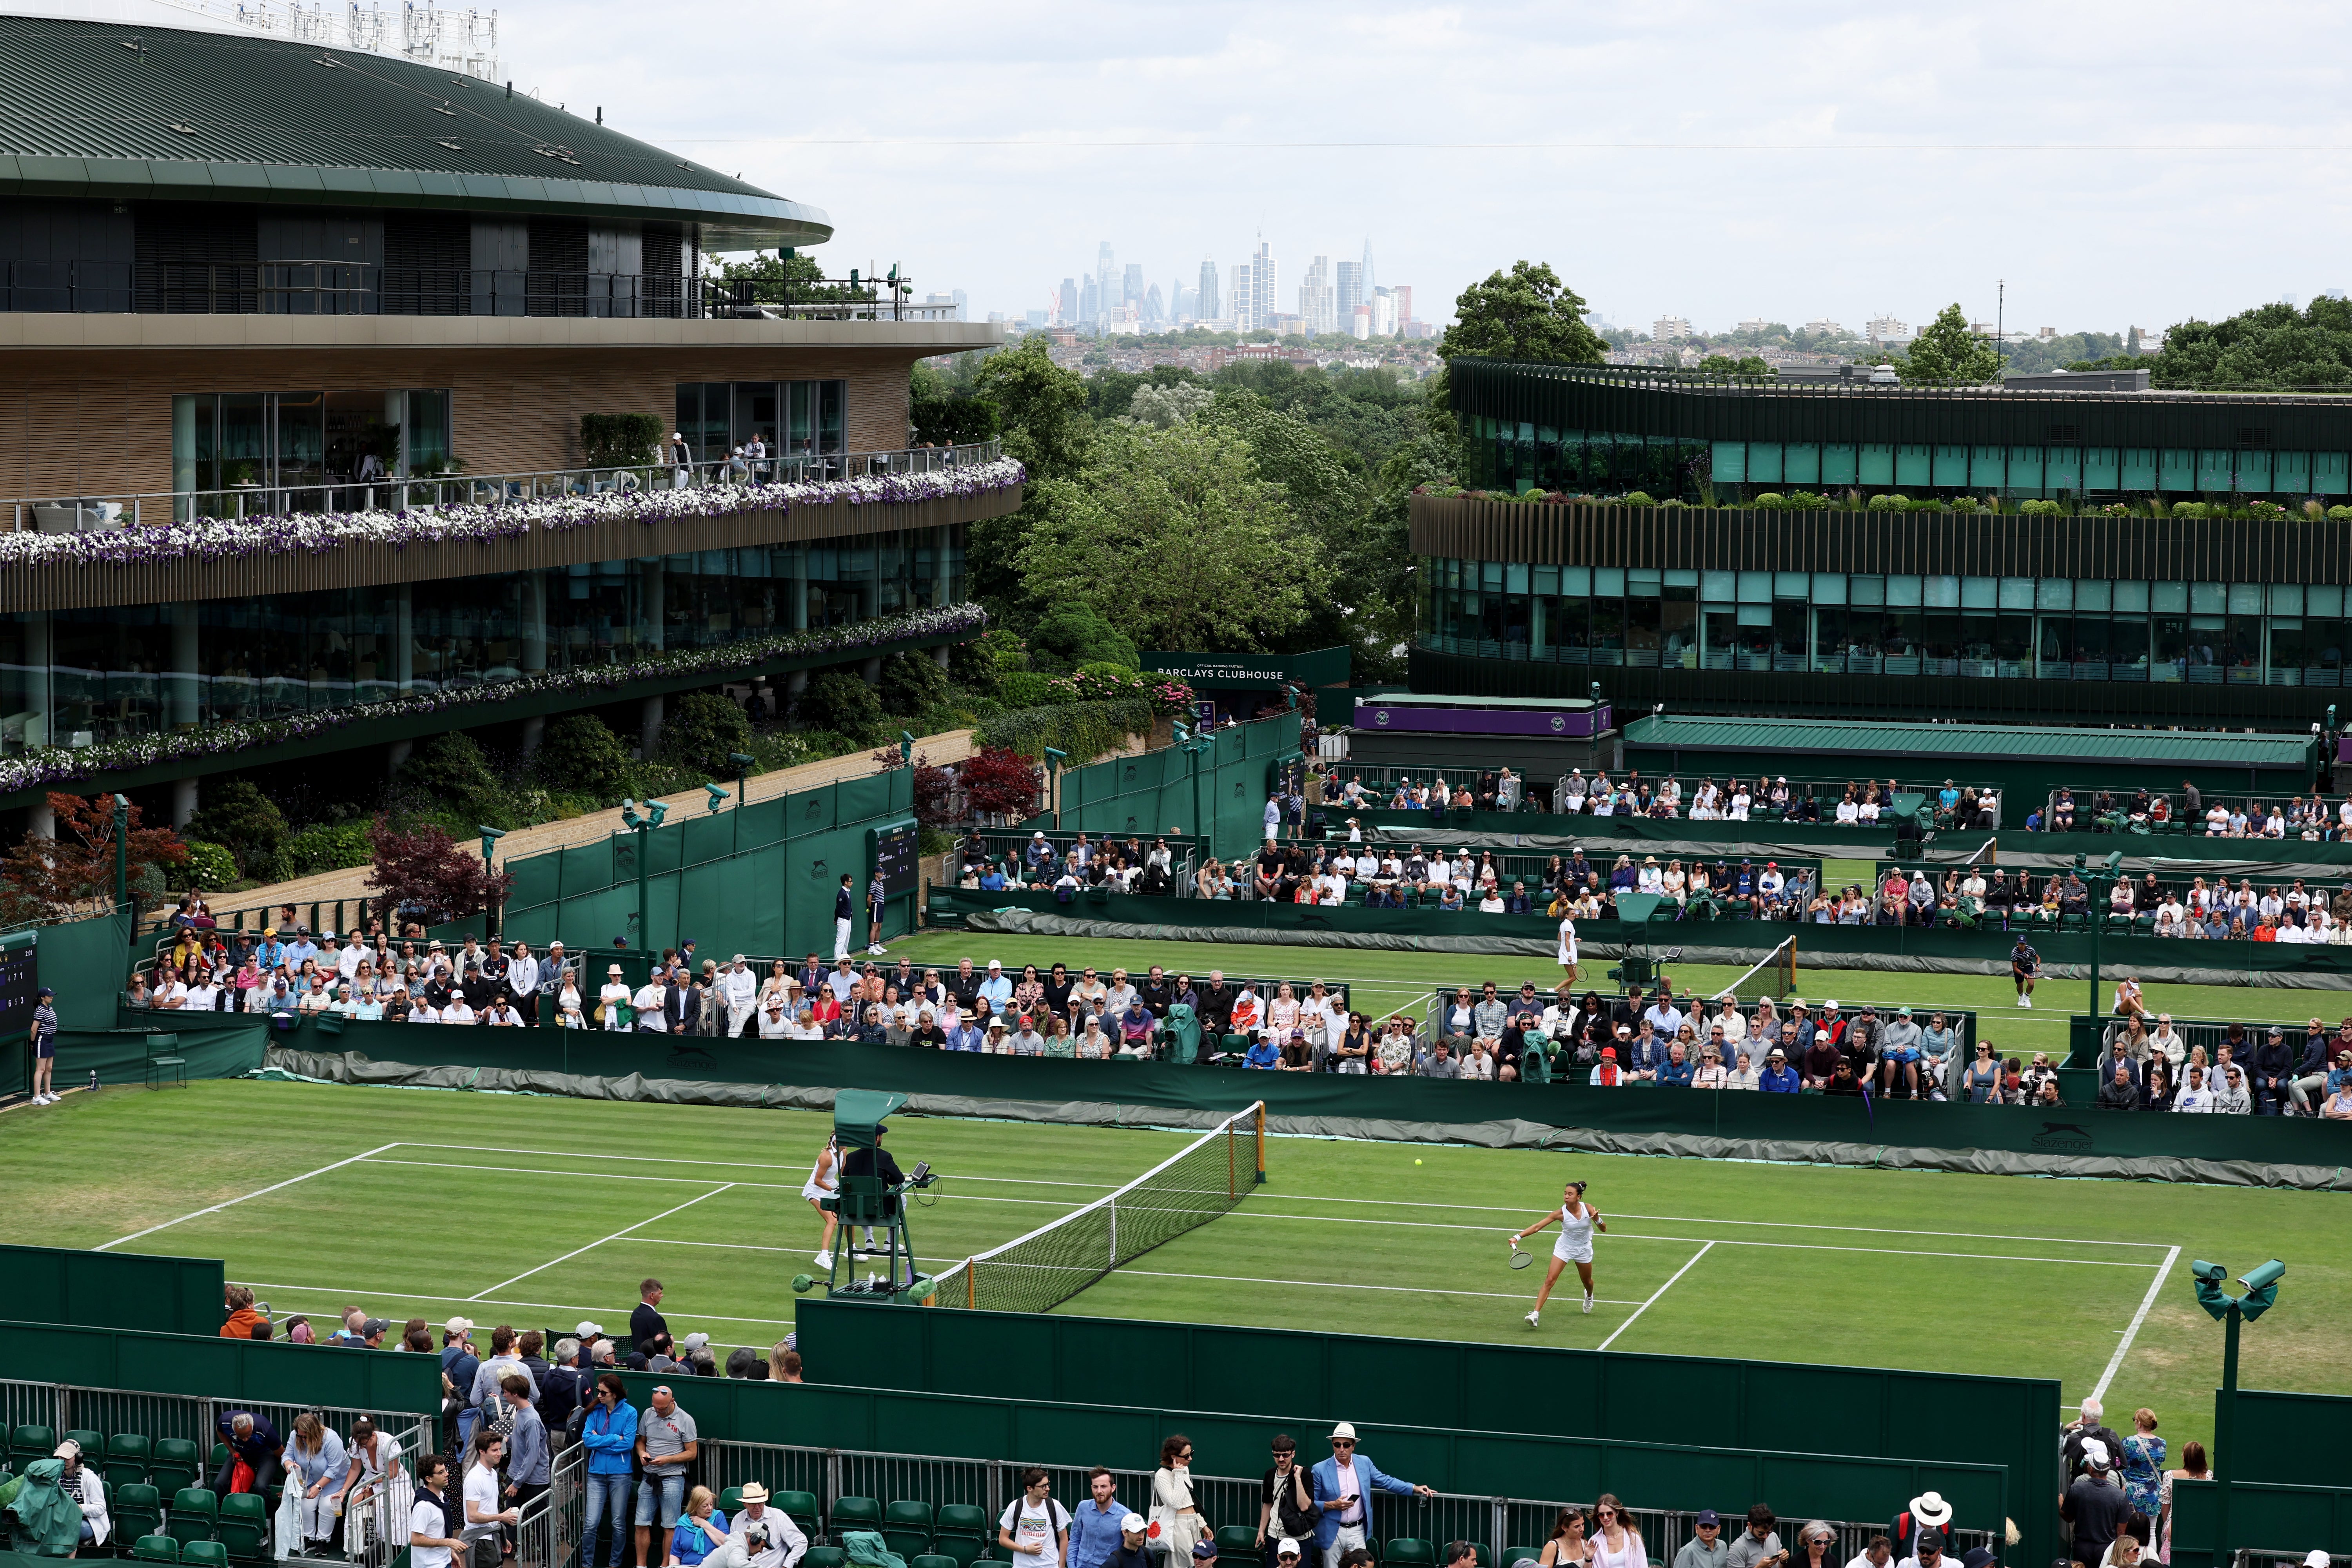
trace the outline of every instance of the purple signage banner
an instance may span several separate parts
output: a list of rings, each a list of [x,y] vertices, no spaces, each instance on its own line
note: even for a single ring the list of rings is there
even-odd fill
[[[1609,704],[1577,710],[1440,708],[1413,705],[1392,705],[1360,699],[1355,705],[1354,726],[1360,730],[1384,732],[1514,735],[1587,739],[1612,727]]]

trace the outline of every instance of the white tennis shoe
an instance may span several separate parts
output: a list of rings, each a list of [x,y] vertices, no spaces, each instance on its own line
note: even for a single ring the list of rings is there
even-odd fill
[[[1582,1299],[1582,1310],[1585,1314],[1591,1314],[1594,1307],[1595,1298],[1591,1293],[1586,1292]]]
[[[830,1250],[822,1250],[814,1255],[814,1259],[815,1266],[822,1268],[830,1269],[833,1265],[833,1258]]]
[[[1539,1316],[1538,1311],[1532,1310],[1525,1315],[1525,1320],[1530,1327],[1539,1326]]]

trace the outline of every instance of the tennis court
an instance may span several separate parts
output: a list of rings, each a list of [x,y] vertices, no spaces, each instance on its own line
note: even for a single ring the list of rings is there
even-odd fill
[[[2249,1348],[2249,1381],[2273,1355],[2283,1384],[2352,1389],[2317,1328],[2351,1303],[2336,1194],[1998,1178],[1269,1137],[1266,1181],[1224,1212],[1135,1258],[1055,1310],[1113,1316],[1323,1328],[1367,1333],[2049,1375],[2069,1396],[2156,1404],[2194,1428],[2212,1381],[2212,1333],[2189,1301],[2188,1258],[2295,1258],[2296,1306]],[[646,1275],[663,1279],[673,1328],[707,1330],[718,1347],[771,1344],[793,1321],[793,1275],[810,1271],[819,1225],[799,1191],[830,1123],[819,1114],[221,1081],[167,1095],[122,1090],[71,1105],[0,1150],[0,1182],[31,1242],[222,1257],[277,1310],[332,1317],[355,1303],[376,1314],[566,1330],[584,1317],[618,1327]],[[1196,1133],[901,1118],[890,1136],[901,1163],[928,1159],[944,1176],[937,1204],[913,1211],[912,1239],[927,1271],[938,1273],[1099,1198],[1194,1143]],[[1572,1273],[1535,1331],[1521,1321],[1543,1270],[1507,1268],[1507,1236],[1553,1205],[1568,1175],[1581,1177],[1611,1227],[1597,1242],[1595,1311],[1578,1311]],[[51,1178],[70,1168],[108,1170],[103,1189],[58,1190]]]

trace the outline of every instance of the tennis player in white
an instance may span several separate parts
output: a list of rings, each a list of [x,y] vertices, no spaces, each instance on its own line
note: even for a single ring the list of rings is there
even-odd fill
[[[1578,942],[1576,929],[1572,917],[1564,916],[1559,923],[1558,939],[1558,962],[1564,971],[1566,983],[1574,984],[1580,979]]]
[[[802,1190],[802,1194],[820,1215],[824,1227],[820,1248],[814,1256],[814,1263],[821,1268],[832,1268],[832,1250],[838,1225],[838,1214],[824,1209],[823,1199],[838,1195],[840,1182],[840,1153],[837,1140],[829,1138],[814,1162],[812,1171]],[[843,1237],[843,1244],[845,1248],[852,1247],[852,1237]]]
[[[1565,1265],[1576,1265],[1583,1288],[1583,1312],[1591,1313],[1594,1304],[1592,1234],[1607,1228],[1599,1212],[1582,1201],[1587,1184],[1575,1180],[1565,1184],[1562,1205],[1509,1237],[1511,1247],[1517,1252],[1519,1241],[1558,1221],[1561,1227],[1549,1269],[1533,1309],[1525,1317],[1531,1327],[1538,1325],[1540,1312]]]

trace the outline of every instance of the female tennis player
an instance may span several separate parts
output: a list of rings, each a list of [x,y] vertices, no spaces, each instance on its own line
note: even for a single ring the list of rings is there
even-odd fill
[[[840,1152],[836,1138],[829,1138],[814,1162],[811,1173],[801,1193],[819,1213],[824,1224],[823,1239],[814,1260],[817,1267],[829,1269],[832,1266],[832,1248],[839,1221],[837,1212],[824,1209],[822,1199],[838,1195],[840,1182]]]
[[[1547,1275],[1534,1306],[1525,1318],[1531,1327],[1538,1325],[1540,1312],[1565,1265],[1574,1262],[1583,1285],[1583,1312],[1591,1313],[1594,1304],[1592,1234],[1607,1227],[1598,1211],[1582,1201],[1587,1184],[1574,1180],[1564,1186],[1562,1205],[1530,1226],[1510,1236],[1511,1249],[1517,1251],[1519,1242],[1557,1221],[1562,1226]]]

